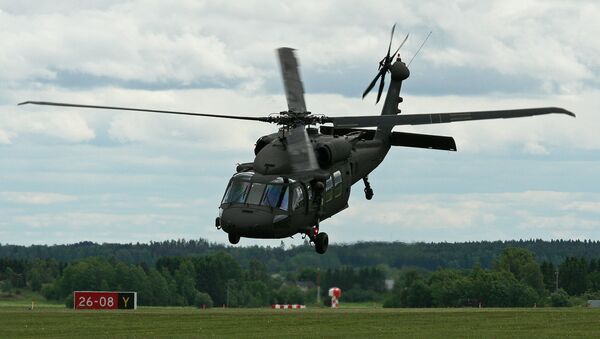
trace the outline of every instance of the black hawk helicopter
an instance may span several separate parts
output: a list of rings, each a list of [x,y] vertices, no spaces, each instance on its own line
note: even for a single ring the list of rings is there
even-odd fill
[[[403,81],[409,77],[410,72],[398,53],[408,36],[403,41],[394,53],[390,53],[394,32],[394,25],[386,55],[379,63],[378,73],[363,93],[363,99],[380,80],[376,103],[380,100],[385,84],[385,77],[390,73],[391,79],[380,116],[352,116],[332,117],[308,112],[304,100],[304,92],[293,48],[281,48],[277,49],[286,95],[288,110],[266,116],[238,116],[162,110],[35,101],[26,101],[18,105],[29,104],[149,112],[256,121],[276,124],[280,126],[277,132],[258,138],[254,149],[255,157],[253,162],[239,164],[227,187],[219,208],[219,215],[216,219],[216,227],[228,233],[229,242],[236,245],[241,237],[269,239],[290,237],[296,234],[302,234],[315,244],[316,253],[324,254],[328,246],[328,235],[319,228],[320,221],[327,219],[348,207],[351,186],[363,180],[366,200],[372,199],[373,191],[367,177],[383,160],[392,146],[414,147],[450,151],[457,151],[453,137],[391,131],[394,126],[432,124],[489,119],[512,118],[558,113],[576,116],[572,112],[556,107],[550,107],[504,110],[421,114],[401,114],[398,105],[404,100],[399,95]],[[321,125],[318,129],[310,126]]]

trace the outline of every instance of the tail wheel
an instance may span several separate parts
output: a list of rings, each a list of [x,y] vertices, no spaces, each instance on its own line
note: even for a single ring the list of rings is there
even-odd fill
[[[236,234],[232,233],[228,233],[228,237],[229,241],[231,244],[235,244],[239,243],[240,239],[240,236]]]
[[[316,252],[320,254],[324,254],[326,251],[328,247],[328,236],[327,234],[323,232],[324,233],[318,233],[315,239],[315,246]]]

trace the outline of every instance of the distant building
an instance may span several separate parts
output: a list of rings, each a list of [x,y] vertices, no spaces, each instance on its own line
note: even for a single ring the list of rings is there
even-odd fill
[[[310,281],[299,281],[297,282],[296,283],[297,288],[298,287],[304,292],[308,291],[308,290],[313,288],[316,286],[314,282]]]
[[[392,279],[385,279],[384,283],[385,285],[386,291],[387,289],[389,291],[393,289],[395,281]]]

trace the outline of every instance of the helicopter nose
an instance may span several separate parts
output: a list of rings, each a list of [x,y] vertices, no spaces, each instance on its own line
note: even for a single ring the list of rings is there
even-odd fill
[[[268,227],[272,225],[274,217],[271,212],[257,209],[230,206],[230,207],[223,210],[221,218],[221,222],[223,229],[227,232],[234,232],[241,235],[250,234],[259,229],[264,227]]]

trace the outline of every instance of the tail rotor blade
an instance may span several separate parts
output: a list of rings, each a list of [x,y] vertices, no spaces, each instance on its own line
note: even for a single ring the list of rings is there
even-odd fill
[[[394,24],[392,28],[391,33],[390,40],[387,53],[387,58],[385,59],[389,59],[390,55],[391,46],[393,39],[394,32],[395,30],[396,24]]]
[[[381,80],[379,86],[378,93],[377,97],[376,104],[378,103],[381,97],[385,84],[385,72],[384,74],[381,78]]]
[[[382,75],[383,72],[380,71],[377,75],[372,81],[364,92],[362,96],[363,99],[371,90],[375,85],[377,81]]]
[[[392,57],[395,56],[405,43],[407,40],[409,36],[409,35],[408,33],[400,45],[394,53],[393,55],[392,53]]]

